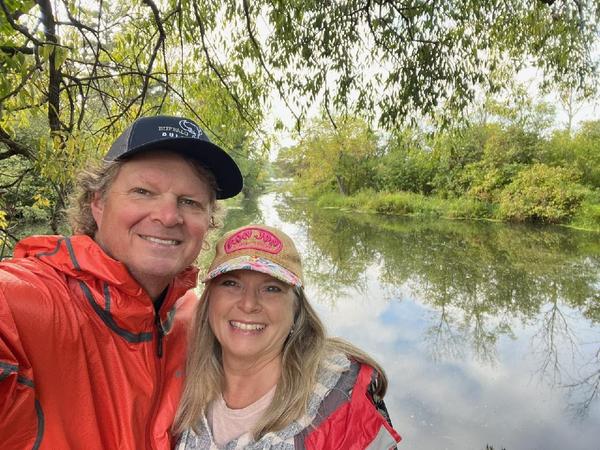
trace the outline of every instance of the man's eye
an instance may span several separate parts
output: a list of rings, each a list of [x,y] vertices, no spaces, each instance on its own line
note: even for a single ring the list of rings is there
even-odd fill
[[[139,187],[137,187],[132,189],[132,192],[141,195],[147,195],[151,193],[146,189]]]
[[[198,202],[192,199],[188,198],[181,198],[179,201],[181,205],[189,207],[197,208],[201,208],[201,204]]]

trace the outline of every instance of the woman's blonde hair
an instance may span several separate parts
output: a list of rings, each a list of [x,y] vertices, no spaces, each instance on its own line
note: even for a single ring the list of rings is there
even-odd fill
[[[101,161],[94,163],[90,163],[89,167],[81,172],[78,177],[68,213],[69,221],[74,234],[85,234],[93,238],[97,230],[97,225],[92,213],[91,205],[95,195],[99,194],[104,197],[124,164],[137,156],[135,155],[130,158],[114,161]],[[197,161],[184,155],[174,153],[179,155],[192,165],[201,179],[206,182],[211,189],[210,207],[211,207],[210,229],[218,228],[221,211],[219,205],[216,201],[217,184],[213,174]]]
[[[378,373],[377,395],[383,398],[387,385],[387,379],[382,368],[370,357],[352,345],[340,339],[327,338],[323,324],[308,301],[302,288],[295,288],[295,316],[293,330],[284,343],[282,351],[282,372],[272,401],[262,417],[251,432],[256,441],[269,432],[280,430],[305,414],[307,409],[309,398],[317,381],[317,372],[322,359],[329,351],[337,351],[345,353],[352,359],[372,366]],[[174,432],[179,433],[191,428],[199,434],[201,424],[200,419],[211,403],[222,393],[224,382],[221,347],[210,327],[208,320],[211,281],[209,280],[202,295],[192,328],[189,345],[185,384],[181,401],[174,425]]]

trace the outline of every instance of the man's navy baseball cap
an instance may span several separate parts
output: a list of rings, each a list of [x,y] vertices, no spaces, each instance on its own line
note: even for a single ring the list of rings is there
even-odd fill
[[[182,117],[166,116],[159,115],[139,118],[130,125],[117,139],[112,145],[104,158],[105,161],[115,161],[149,150],[168,150],[176,152],[196,160],[213,174],[216,180],[218,189],[216,195],[216,199],[223,199],[235,196],[243,189],[243,179],[239,168],[235,162],[223,149],[212,143],[202,130],[194,121]]]

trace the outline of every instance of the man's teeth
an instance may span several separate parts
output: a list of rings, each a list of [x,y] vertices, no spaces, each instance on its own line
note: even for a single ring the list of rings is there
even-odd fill
[[[235,328],[237,328],[246,331],[258,331],[263,329],[267,326],[263,324],[251,324],[234,321],[230,321],[230,324]]]
[[[162,239],[158,238],[149,236],[140,236],[144,239],[151,242],[164,245],[176,245],[180,242],[176,240]]]

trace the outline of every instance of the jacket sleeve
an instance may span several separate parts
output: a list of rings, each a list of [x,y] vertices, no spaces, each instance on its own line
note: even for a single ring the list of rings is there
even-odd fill
[[[0,268],[0,442],[2,442],[2,449],[14,449],[37,448],[43,432],[43,421],[40,408],[36,398],[35,386],[32,368],[21,344],[18,331],[11,308],[6,296],[12,291],[5,272]]]

